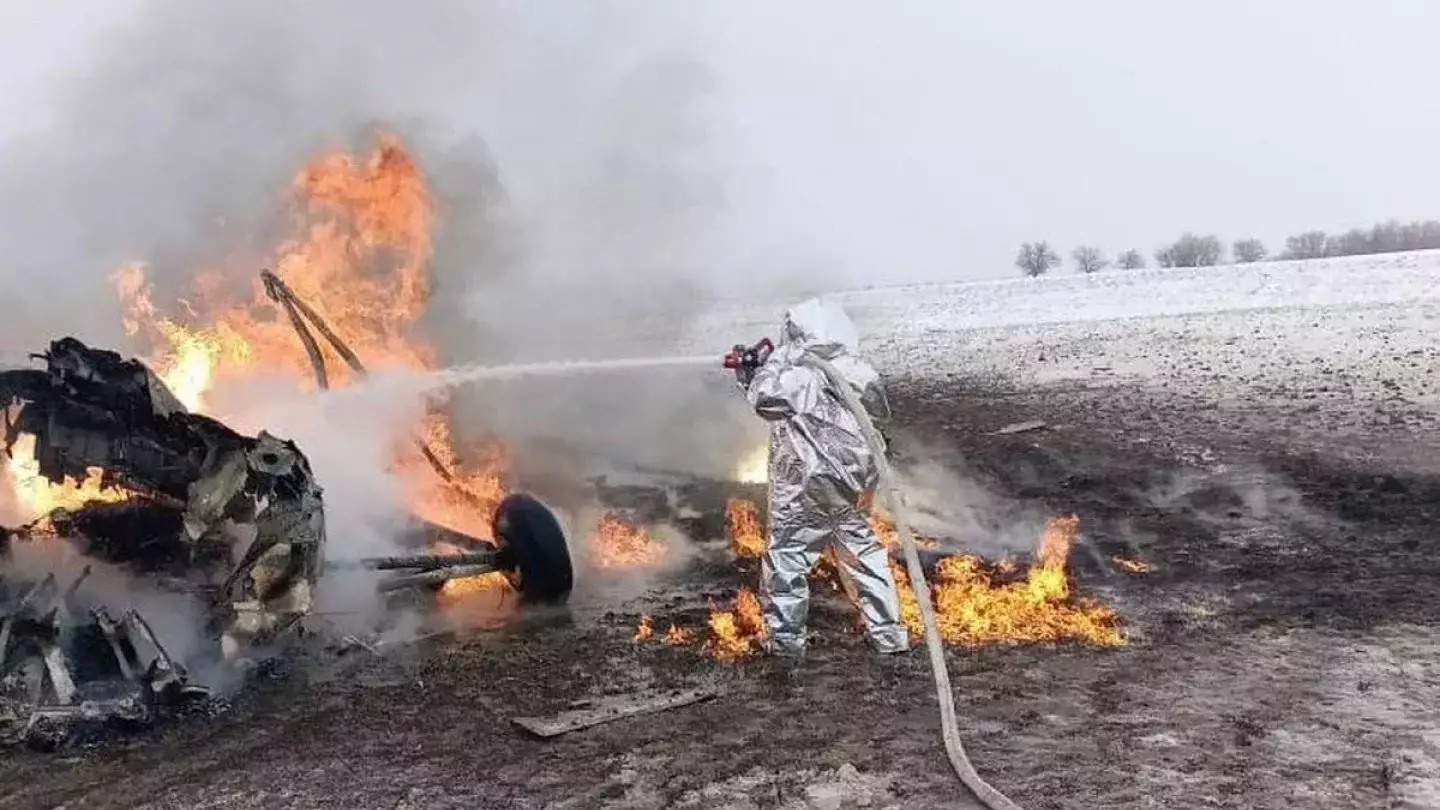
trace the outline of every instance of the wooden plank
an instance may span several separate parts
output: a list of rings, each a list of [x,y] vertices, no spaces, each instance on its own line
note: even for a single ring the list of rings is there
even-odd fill
[[[990,435],[1009,435],[1043,429],[1048,427],[1047,422],[1037,420],[1015,423],[1011,424],[991,433]]]
[[[591,708],[561,712],[547,717],[512,717],[513,722],[536,736],[550,738],[574,731],[629,717],[672,709],[712,699],[718,695],[717,691],[710,689],[697,689],[656,695],[629,695],[596,700]]]

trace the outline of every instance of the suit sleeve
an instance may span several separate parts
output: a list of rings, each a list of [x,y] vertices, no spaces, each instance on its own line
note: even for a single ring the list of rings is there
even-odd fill
[[[757,371],[746,392],[749,401],[761,417],[770,421],[785,420],[814,409],[819,400],[821,388],[821,382],[816,372],[810,369],[794,365],[777,363],[766,363]]]

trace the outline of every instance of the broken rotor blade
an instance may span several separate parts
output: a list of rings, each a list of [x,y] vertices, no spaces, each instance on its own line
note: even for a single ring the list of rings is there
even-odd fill
[[[364,377],[369,373],[357,356],[329,326],[319,314],[293,292],[284,281],[268,269],[262,269],[261,275],[264,286],[271,298],[280,302],[286,309],[296,330],[310,355],[322,388],[328,388],[323,359],[313,338],[300,320],[296,310],[315,327],[354,372]],[[455,484],[456,480],[453,472],[443,463],[424,439],[416,437],[415,442],[422,455],[440,477],[448,483]],[[461,494],[476,505],[483,505],[475,495],[462,487],[458,487]]]
[[[328,390],[329,386],[327,369],[324,358],[317,343],[296,308],[294,298],[282,281],[267,270],[262,270],[262,280],[265,289],[270,298],[280,304],[285,311],[308,356],[319,387],[323,390]]]
[[[277,293],[293,304],[300,312],[327,340],[346,363],[357,373],[363,375],[368,373],[356,355],[333,331],[320,315],[292,291],[285,282],[268,269],[263,269],[261,273],[262,279],[273,299]]]

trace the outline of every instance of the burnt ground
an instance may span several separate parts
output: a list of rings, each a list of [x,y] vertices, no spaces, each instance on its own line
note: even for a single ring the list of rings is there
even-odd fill
[[[1158,391],[1119,386],[1002,390],[954,380],[899,383],[893,391],[898,420],[926,451],[1005,498],[1049,512],[1080,514],[1085,538],[1071,555],[1080,589],[1113,603],[1125,621],[1131,642],[1112,650],[1057,644],[951,651],[952,675],[969,754],[990,781],[1027,808],[1168,807],[1433,807],[1440,798],[1440,654],[1433,524],[1440,507],[1440,474],[1427,459],[1438,435],[1433,419],[1404,403],[1315,404],[1301,394],[1216,404]],[[518,627],[314,662],[301,659],[236,696],[227,711],[93,750],[56,755],[8,753],[0,764],[0,807],[382,807],[649,808],[972,807],[950,773],[940,747],[932,688],[922,654],[889,668],[868,655],[841,603],[817,606],[811,659],[794,679],[761,660],[724,666],[689,650],[630,642],[640,612],[698,627],[708,598],[724,599],[743,578],[716,549],[637,599],[617,605],[582,597],[570,617],[534,616]],[[699,684],[722,690],[711,702],[538,741],[509,725],[511,715],[543,713],[608,693]],[[1045,419],[1049,430],[990,436],[1009,422]],[[1154,568],[1144,575],[1116,571],[1111,555],[1141,558]]]

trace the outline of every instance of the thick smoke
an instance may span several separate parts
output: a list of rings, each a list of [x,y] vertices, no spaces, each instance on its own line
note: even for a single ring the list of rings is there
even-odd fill
[[[434,261],[436,299],[423,325],[449,363],[496,362],[669,353],[717,291],[753,281],[736,275],[740,250],[729,193],[735,163],[699,19],[652,4],[601,2],[560,9],[519,2],[425,4],[403,8],[377,0],[269,1],[218,6],[171,0],[139,0],[121,24],[96,33],[35,120],[49,123],[9,142],[0,158],[0,291],[9,303],[0,354],[14,360],[64,334],[138,353],[147,347],[126,343],[109,275],[124,262],[145,261],[159,301],[183,298],[198,271],[218,271],[247,284],[287,231],[290,178],[318,152],[333,147],[369,148],[376,127],[397,132],[426,170],[441,207]],[[707,472],[728,468],[764,429],[742,408],[722,371],[690,371],[466,387],[454,402],[461,436],[497,433],[513,443],[520,472],[562,459],[574,476],[634,465]],[[414,424],[417,392],[370,385],[358,401],[340,393],[307,403],[278,380],[215,394],[245,432],[263,428],[301,443],[326,491],[332,552],[347,557],[383,551],[403,500],[384,468],[393,426]],[[364,614],[370,605],[321,605],[323,609]]]
[[[157,0],[140,3],[125,25],[98,34],[74,81],[54,87],[53,127],[11,144],[0,162],[0,245],[6,258],[0,289],[14,302],[2,347],[11,358],[65,331],[107,346],[122,338],[108,274],[123,261],[147,261],[161,297],[182,296],[196,271],[221,267],[247,281],[268,259],[283,225],[289,179],[319,149],[340,145],[364,148],[375,126],[393,129],[418,153],[443,207],[435,257],[436,301],[426,325],[453,363],[668,353],[716,289],[733,289],[744,256],[728,197],[737,161],[701,29],[704,16],[647,4],[604,2],[552,10],[526,3],[432,4],[403,9],[374,0],[287,3],[272,0],[222,7]],[[565,381],[461,392],[462,431],[499,433],[516,442],[542,438],[651,466],[707,471],[728,467],[754,433],[721,374],[689,373]]]
[[[303,450],[324,490],[326,522],[326,559],[332,562],[353,561],[362,557],[412,553],[398,544],[407,514],[403,484],[389,472],[395,448],[412,439],[410,431],[423,414],[437,382],[431,375],[387,372],[374,374],[366,382],[317,394],[303,391],[290,378],[250,379],[242,385],[224,386],[214,392],[227,411],[242,414],[232,422],[235,428],[252,434],[264,430],[293,439]],[[374,571],[341,569],[327,572],[317,594],[316,610],[332,629],[361,635],[387,626],[394,633],[417,629],[405,616],[397,616],[375,589],[379,579]]]

